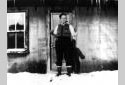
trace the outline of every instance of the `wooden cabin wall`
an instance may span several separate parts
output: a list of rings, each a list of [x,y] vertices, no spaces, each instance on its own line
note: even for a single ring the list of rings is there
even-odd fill
[[[11,72],[17,72],[24,71],[45,73],[47,69],[46,70],[47,66],[47,60],[48,44],[48,33],[47,33],[49,30],[48,26],[49,22],[46,20],[48,20],[47,18],[48,14],[48,10],[43,7],[21,7],[19,8],[8,8],[9,13],[10,12],[12,11],[12,12],[16,10],[18,11],[25,10],[23,11],[28,10],[28,15],[29,21],[28,19],[29,27],[29,54],[21,56],[18,56],[21,54],[14,55],[16,54],[10,55],[12,56],[8,55],[8,71]]]
[[[81,72],[89,72],[99,70],[114,70],[118,69],[118,19],[117,10],[111,9],[106,10],[108,11],[100,10],[99,12],[97,8],[91,9],[88,10],[88,9],[84,7],[80,7],[78,8],[77,9],[77,33],[78,31],[77,40],[77,46],[85,56],[85,59],[80,59],[81,65]]]

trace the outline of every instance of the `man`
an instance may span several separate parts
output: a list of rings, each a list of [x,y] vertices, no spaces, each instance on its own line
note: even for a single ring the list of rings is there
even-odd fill
[[[61,13],[59,16],[60,20],[60,23],[56,27],[53,32],[53,34],[56,38],[55,44],[56,48],[57,62],[56,61],[57,68],[57,72],[58,70],[57,76],[61,75],[62,64],[63,56],[65,60],[66,61],[67,73],[68,76],[71,76],[72,68],[72,64],[73,60],[71,54],[72,50],[71,52],[72,48],[72,40],[75,39],[75,34],[76,36],[74,29],[67,21],[67,15],[65,13]]]

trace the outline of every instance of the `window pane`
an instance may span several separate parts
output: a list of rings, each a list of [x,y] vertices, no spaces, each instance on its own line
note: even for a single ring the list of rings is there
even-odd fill
[[[9,31],[14,31],[15,29],[15,25],[14,24],[9,26]]]
[[[18,12],[20,13],[15,13],[15,19],[16,23],[23,24],[25,23],[25,12]]]
[[[15,14],[13,13],[7,13],[7,30],[11,31],[14,30],[15,30]]]
[[[18,23],[16,25],[16,29],[19,30],[24,30],[24,25],[22,25]]]
[[[22,32],[18,32],[17,35],[17,48],[24,48],[24,33]]]
[[[9,32],[11,33],[7,33],[8,38],[7,41],[7,48],[15,48],[15,33],[13,32]]]

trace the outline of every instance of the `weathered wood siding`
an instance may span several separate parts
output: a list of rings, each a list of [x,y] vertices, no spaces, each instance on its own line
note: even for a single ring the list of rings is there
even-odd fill
[[[81,60],[81,71],[86,72],[93,71],[91,70],[115,69],[117,68],[118,52],[117,54],[118,48],[118,17],[116,11],[109,9],[106,14],[102,9],[99,15],[99,11],[98,13],[97,9],[91,10],[87,10],[86,8],[82,8],[82,7],[78,9],[77,10],[77,17],[78,15],[77,22],[77,30],[78,34],[77,39],[77,46],[82,52],[86,57],[84,60]]]

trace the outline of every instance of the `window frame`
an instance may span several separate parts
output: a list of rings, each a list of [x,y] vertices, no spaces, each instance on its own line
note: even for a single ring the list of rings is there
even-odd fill
[[[28,10],[10,10],[12,11],[7,11],[7,13],[20,13],[24,12],[25,14],[24,18],[25,17],[24,25],[24,29],[22,30],[16,30],[16,29],[13,31],[9,31],[9,28],[7,24],[7,34],[10,32],[16,32],[14,33],[23,32],[24,34],[24,48],[12,48],[8,49],[7,47],[7,53],[10,53],[8,54],[13,53],[29,53],[29,15],[28,17],[29,13],[28,15]],[[7,18],[7,20],[8,20],[8,19]],[[7,22],[8,24],[8,21]],[[8,36],[7,37],[8,39]],[[8,41],[7,42],[8,44]]]

